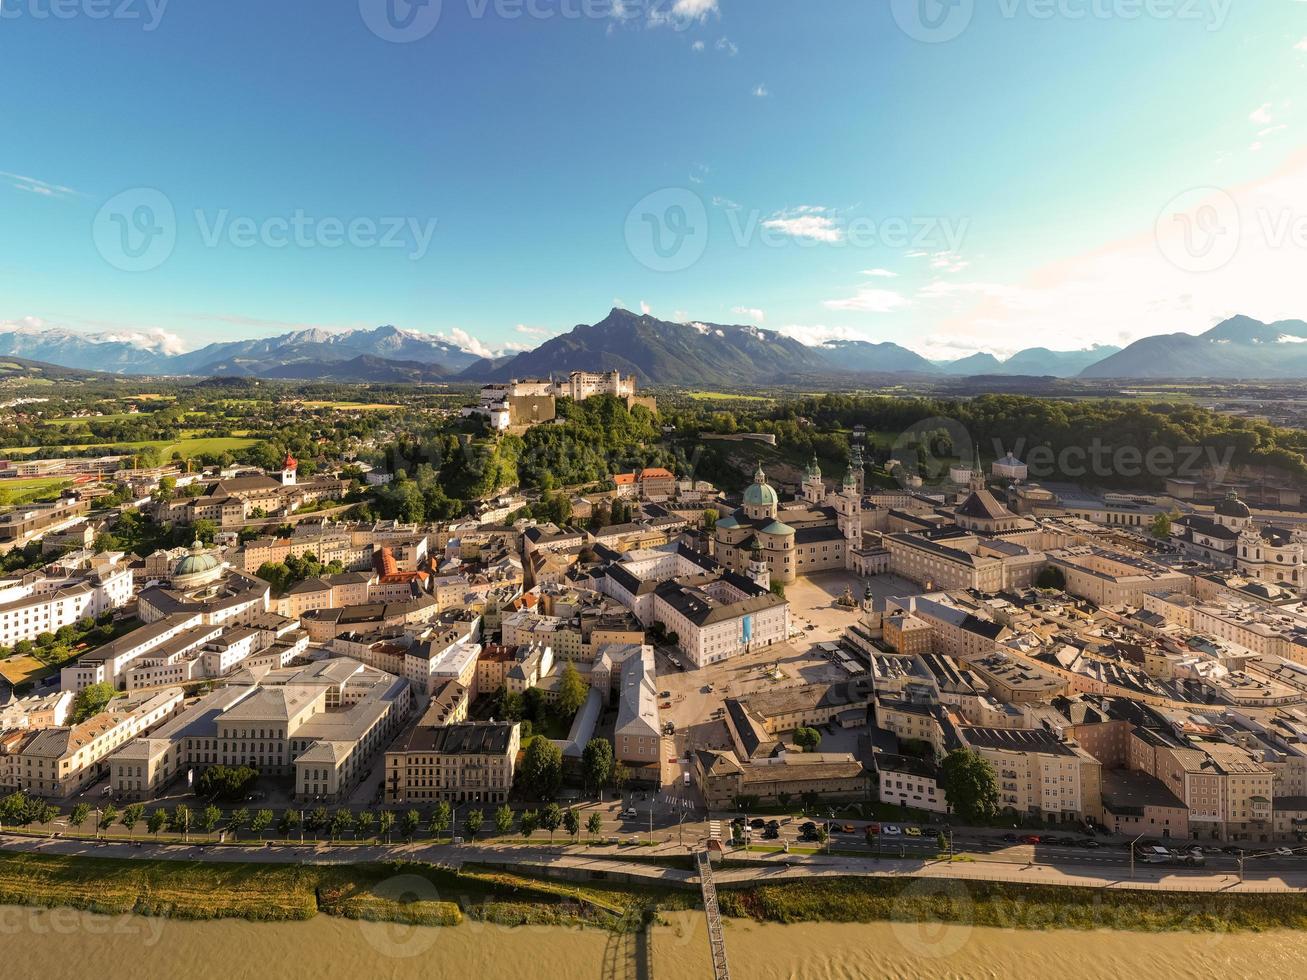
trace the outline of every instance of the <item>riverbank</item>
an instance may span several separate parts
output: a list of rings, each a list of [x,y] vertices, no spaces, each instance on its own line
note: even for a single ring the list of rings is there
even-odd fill
[[[132,914],[194,920],[237,918],[253,921],[305,920],[320,914],[347,918],[431,926],[455,925],[467,919],[504,925],[591,925],[611,929],[632,928],[649,907],[686,907],[695,897],[657,888],[645,892],[593,883],[559,882],[470,866],[455,870],[418,862],[335,864],[273,864],[106,858],[0,853],[0,904],[71,908],[109,915]]]
[[[698,890],[649,882],[582,881],[550,877],[547,868],[507,870],[469,863],[455,869],[418,861],[303,864],[94,857],[0,852],[0,904],[71,908],[111,915],[131,914],[193,920],[234,918],[255,921],[302,921],[318,915],[425,926],[452,926],[468,920],[506,925],[582,925],[620,932],[634,930],[661,914],[698,908]],[[833,876],[762,883],[718,882],[722,913],[736,920],[778,923],[913,923],[1027,929],[1218,932],[1307,929],[1307,894],[1121,890],[904,876],[879,878]]]

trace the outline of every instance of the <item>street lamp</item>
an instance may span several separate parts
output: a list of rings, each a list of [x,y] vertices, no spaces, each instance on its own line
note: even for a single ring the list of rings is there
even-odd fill
[[[1135,877],[1135,867],[1136,859],[1135,846],[1144,835],[1142,833],[1133,840],[1129,846],[1131,862],[1131,868],[1130,872],[1132,881]]]

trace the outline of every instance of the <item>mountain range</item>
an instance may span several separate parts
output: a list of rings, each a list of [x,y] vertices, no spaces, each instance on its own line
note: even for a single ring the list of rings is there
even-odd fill
[[[265,338],[217,343],[179,353],[174,340],[158,334],[80,334],[69,330],[23,327],[0,331],[0,355],[73,368],[127,374],[375,382],[495,381],[566,373],[571,370],[621,370],[648,384],[732,386],[781,383],[787,380],[854,375],[900,375],[928,377],[1022,376],[1099,379],[1198,378],[1261,379],[1307,378],[1307,323],[1296,320],[1268,324],[1238,315],[1200,334],[1175,333],[1144,338],[1123,348],[1103,346],[1069,352],[1031,347],[1003,360],[983,351],[954,361],[931,361],[898,343],[837,340],[808,346],[782,333],[748,325],[669,322],[615,307],[601,322],[582,325],[522,353],[489,357],[439,336],[387,326],[347,331],[308,329]]]

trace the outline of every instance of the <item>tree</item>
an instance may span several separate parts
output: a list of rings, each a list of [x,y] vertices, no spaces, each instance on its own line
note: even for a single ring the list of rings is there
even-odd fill
[[[250,811],[246,808],[242,807],[233,811],[228,820],[227,824],[227,828],[231,833],[234,839],[238,838],[239,834],[250,821]]]
[[[1150,527],[1150,532],[1153,537],[1160,540],[1169,540],[1171,536],[1173,517],[1167,513],[1159,513],[1154,518]]]
[[[612,782],[613,786],[620,791],[626,787],[630,780],[631,776],[630,769],[623,763],[619,762],[613,767]]]
[[[582,766],[586,786],[597,791],[607,784],[612,776],[614,760],[612,744],[605,738],[598,737],[590,740],[583,751]]]
[[[160,808],[152,811],[147,820],[147,830],[157,838],[159,834],[166,826],[168,822],[168,815],[164,809]]]
[[[211,834],[215,832],[222,817],[222,812],[216,805],[208,804],[201,813],[199,820],[199,828],[202,833]]]
[[[419,811],[415,809],[408,809],[403,815],[401,819],[401,833],[407,838],[411,840],[418,831],[421,825],[421,815]]]
[[[589,693],[589,687],[582,678],[572,662],[568,661],[565,665],[559,682],[558,699],[559,709],[562,716],[569,719],[575,716],[587,700]]]
[[[128,830],[129,836],[133,835],[135,826],[140,822],[144,815],[145,811],[144,805],[140,803],[133,803],[125,807],[121,820],[122,825]]]
[[[116,807],[111,804],[104,807],[101,811],[97,827],[97,831],[102,833],[108,830],[112,825],[118,821],[120,814]]]
[[[794,743],[805,751],[803,752],[815,752],[820,745],[822,737],[820,732],[816,729],[809,727],[801,727],[794,732]]]
[[[452,812],[450,803],[446,800],[441,800],[437,804],[430,821],[430,829],[433,836],[437,837],[450,831],[452,824]]]
[[[563,811],[562,820],[563,826],[566,831],[574,840],[579,839],[580,825],[579,816],[573,808],[570,807]]]
[[[253,816],[250,821],[250,828],[251,832],[262,837],[269,826],[273,824],[274,816],[272,811],[268,809],[259,809]]]
[[[535,737],[523,757],[522,774],[525,785],[538,799],[545,800],[550,799],[557,793],[562,781],[562,752],[550,739]]]
[[[174,809],[169,821],[170,827],[174,833],[179,833],[183,835],[184,839],[188,839],[188,834],[193,822],[193,811],[185,804],[178,804]]]
[[[523,837],[530,838],[539,825],[539,814],[533,810],[526,810],[521,813],[520,820],[520,827]]]
[[[378,835],[384,838],[388,844],[390,840],[390,835],[393,829],[395,821],[394,811],[387,809],[383,809],[378,816]]]
[[[244,798],[257,780],[259,771],[249,766],[236,766],[216,765],[208,768],[201,774],[196,783],[197,794],[210,800],[237,801]]]
[[[79,723],[88,719],[99,713],[112,699],[116,693],[115,687],[109,683],[98,683],[89,685],[78,693],[75,699],[73,717],[75,723]]]
[[[1065,576],[1061,569],[1051,564],[1043,568],[1036,577],[1035,583],[1037,588],[1043,589],[1064,590],[1066,585]]]
[[[355,822],[356,830],[356,836],[361,840],[372,838],[376,823],[376,816],[370,811],[365,810],[359,813]]]
[[[479,809],[473,809],[468,812],[465,818],[465,828],[474,840],[484,822],[484,812]]]
[[[941,766],[943,786],[947,800],[952,809],[965,823],[972,824],[984,823],[994,819],[1000,811],[998,786],[994,769],[986,759],[970,749],[960,748],[952,751],[946,755]]]
[[[557,803],[551,802],[542,809],[540,816],[540,824],[550,835],[550,840],[552,844],[554,831],[559,827],[562,819],[562,811],[560,807]]]
[[[353,813],[347,807],[340,807],[333,812],[330,822],[330,836],[333,841],[339,839],[352,830],[355,822]]]
[[[508,804],[504,804],[497,808],[494,814],[494,820],[496,831],[501,836],[508,834],[511,830],[514,818],[513,812],[511,808]]]
[[[70,812],[69,821],[72,826],[80,830],[90,816],[91,808],[87,803],[82,802],[75,805]]]
[[[330,817],[329,813],[325,806],[319,805],[307,813],[304,818],[304,831],[311,833],[316,841],[320,831],[324,830],[328,825]]]
[[[588,832],[592,838],[598,838],[602,830],[602,818],[598,812],[593,812],[587,820],[586,827]]]
[[[289,838],[296,828],[300,826],[300,817],[298,811],[291,809],[285,809],[278,820],[278,829],[283,838]]]

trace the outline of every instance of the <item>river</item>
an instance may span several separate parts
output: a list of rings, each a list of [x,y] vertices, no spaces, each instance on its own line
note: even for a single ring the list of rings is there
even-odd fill
[[[711,976],[701,913],[676,913],[654,930],[648,947],[636,936],[614,936],[598,930],[551,927],[508,928],[467,922],[455,928],[414,928],[348,921],[322,915],[302,923],[253,923],[237,920],[191,922],[0,906],[3,976],[66,980],[147,980],[184,977],[188,980],[238,980],[273,977],[283,980],[322,980],[327,977],[428,978],[458,977],[462,980],[608,978],[680,979]],[[1027,980],[1164,976],[1168,978],[1274,977],[1307,975],[1307,941],[1291,930],[1234,934],[1044,931],[957,927],[923,927],[885,923],[780,925],[733,921],[727,925],[727,946],[733,976],[742,980],[839,980],[864,977],[923,978],[977,977]]]

